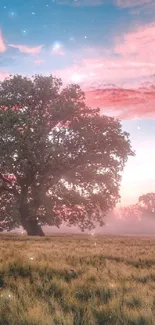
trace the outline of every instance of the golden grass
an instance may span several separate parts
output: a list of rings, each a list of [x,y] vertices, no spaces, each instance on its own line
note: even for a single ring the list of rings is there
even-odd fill
[[[95,237],[91,236],[62,236],[46,237],[42,239],[15,236],[6,236],[2,235],[0,238],[0,325],[155,325],[155,237],[148,238],[99,236]]]

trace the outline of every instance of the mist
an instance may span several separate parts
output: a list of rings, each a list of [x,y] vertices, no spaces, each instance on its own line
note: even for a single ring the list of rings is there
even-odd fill
[[[102,227],[97,226],[96,228],[90,231],[86,230],[85,232],[81,232],[81,230],[77,227],[67,227],[64,223],[58,230],[58,228],[54,226],[55,227],[46,226],[42,227],[45,233],[50,235],[55,234],[84,234],[99,235],[97,234],[104,235],[145,235],[149,236],[155,235],[155,220],[148,217],[149,216],[145,216],[141,219],[138,219],[134,220],[131,218],[126,219],[122,217],[121,219],[116,216],[109,216],[104,219],[105,225]],[[21,227],[17,229],[14,231],[17,233],[23,233],[23,228]]]
[[[96,228],[96,232],[103,234],[122,235],[128,234],[129,235],[151,235],[155,234],[155,220],[152,219],[147,217],[148,216],[145,216],[141,219],[134,220],[129,218],[128,219],[128,220],[124,218],[120,219],[112,217],[110,219],[110,217],[105,219],[105,224],[104,228],[100,228],[98,227]]]
[[[117,216],[109,216],[104,219],[105,225],[102,227],[97,227],[91,231],[86,231],[83,233],[93,234],[95,235],[100,234],[105,235],[103,234],[116,235],[155,235],[155,220],[152,219],[145,215],[142,219],[138,219],[134,220],[131,218],[126,219],[122,217],[121,219],[117,218]],[[55,227],[44,227],[45,232],[64,233],[73,234],[77,233],[79,234],[82,232],[76,227],[68,227],[64,225],[59,229]]]

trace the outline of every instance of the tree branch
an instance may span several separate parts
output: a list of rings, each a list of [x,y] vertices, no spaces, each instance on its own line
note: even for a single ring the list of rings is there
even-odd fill
[[[6,191],[13,194],[18,197],[20,197],[20,195],[14,186],[12,186],[12,182],[8,179],[4,177],[2,173],[0,173],[0,179],[5,183],[11,185],[11,189],[10,187],[7,187],[3,185],[0,187],[0,193],[2,193],[2,192]]]

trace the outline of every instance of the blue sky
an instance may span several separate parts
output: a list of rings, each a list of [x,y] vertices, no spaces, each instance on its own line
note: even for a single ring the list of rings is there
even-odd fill
[[[98,106],[107,114],[117,116],[122,120],[123,126],[130,133],[133,146],[137,153],[136,157],[130,159],[124,172],[121,190],[123,201],[133,203],[142,192],[153,191],[155,187],[155,175],[154,171],[155,157],[153,153],[155,142],[155,108],[155,92],[153,87],[155,79],[155,49],[154,44],[155,36],[155,0],[44,0],[1,0],[0,5],[0,80],[11,74],[31,75],[36,73],[51,74],[62,78],[64,84],[73,82],[79,83],[85,91],[87,103],[92,107]],[[148,177],[146,175],[148,169]]]
[[[0,9],[0,26],[3,33],[4,40],[6,44],[23,45],[31,47],[35,47],[43,45],[42,49],[36,58],[45,62],[44,68],[37,65],[36,70],[42,72],[43,70],[47,72],[68,67],[74,63],[76,56],[80,59],[86,55],[84,50],[88,50],[87,57],[93,58],[90,50],[94,49],[97,57],[102,52],[108,48],[112,57],[119,56],[119,53],[113,53],[112,49],[117,42],[117,38],[121,40],[124,34],[132,30],[136,29],[136,26],[153,22],[154,16],[152,9],[148,14],[135,15],[131,13],[134,7],[127,7],[123,8],[117,4],[117,1],[100,1],[103,5],[95,5],[96,0],[78,1],[46,1],[36,0],[32,1],[10,0],[7,1],[1,0]],[[16,72],[17,67],[22,74],[25,71],[22,63],[24,59],[26,73],[30,73],[34,62],[33,57],[29,57],[26,53],[22,53],[16,49],[9,46],[1,61],[1,65],[12,72]],[[55,44],[59,44],[62,49],[67,54],[60,58],[59,55],[51,54],[51,49]],[[81,5],[82,2],[90,5],[85,6]],[[74,5],[65,5],[65,3],[72,4]],[[74,4],[79,2],[79,6]]]

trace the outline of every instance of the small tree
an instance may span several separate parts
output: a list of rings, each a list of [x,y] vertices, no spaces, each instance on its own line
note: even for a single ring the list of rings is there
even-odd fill
[[[142,213],[139,205],[138,203],[136,204],[130,204],[132,205],[122,207],[119,209],[119,213],[122,219],[123,219],[130,223],[130,222],[134,222],[136,225],[136,221],[137,222],[141,219],[141,215]]]
[[[63,88],[61,80],[51,77],[35,76],[30,79],[17,75],[6,79],[0,83],[0,181],[0,203],[1,229],[11,230],[22,225],[29,235],[44,235],[41,226],[46,224],[60,226],[64,220],[68,226],[77,225],[83,230],[92,228],[98,223],[102,226],[104,217],[110,209],[114,207],[119,198],[120,175],[129,156],[135,155],[131,149],[128,133],[122,131],[120,122],[114,118],[100,115],[100,110],[87,107],[84,101],[84,94],[78,85],[73,85]]]
[[[148,193],[146,194],[145,194],[139,197],[139,205],[143,215],[145,216],[149,216],[150,218],[154,218],[155,220],[155,193]]]

